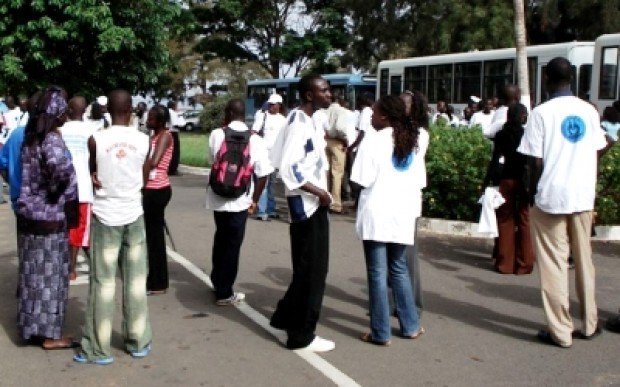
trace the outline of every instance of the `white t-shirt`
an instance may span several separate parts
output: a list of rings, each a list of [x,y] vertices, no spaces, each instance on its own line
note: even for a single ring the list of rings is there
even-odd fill
[[[486,126],[486,130],[483,126],[483,135],[488,138],[492,139],[503,127],[507,120],[508,106],[501,106],[497,108],[494,114],[490,125]]]
[[[359,121],[357,126],[358,130],[365,132],[373,132],[374,128],[371,123],[371,120],[373,112],[372,108],[368,107],[364,107],[360,113],[359,117]]]
[[[251,179],[249,191],[238,198],[234,199],[225,198],[216,194],[208,187],[207,191],[206,208],[216,211],[235,212],[243,211],[248,209],[252,203],[252,197],[254,190],[254,184]],[[269,159],[269,154],[263,138],[256,134],[250,135],[250,162],[254,169],[254,173],[259,177],[263,177],[269,175],[274,169]],[[223,128],[219,128],[212,131],[209,138],[209,160],[211,165],[225,138],[225,134]],[[249,129],[242,121],[233,121],[227,126],[231,129],[238,132],[248,131]]]
[[[320,201],[318,197],[300,189],[305,183],[310,183],[323,190],[327,190],[327,171],[329,167],[325,151],[326,143],[324,137],[324,128],[300,109],[294,109],[287,118],[287,125],[283,128],[271,153],[271,158],[275,167],[279,169],[285,188],[289,210],[292,222],[298,222],[309,219],[319,207]]]
[[[482,111],[478,111],[472,115],[470,122],[470,128],[476,125],[480,125],[483,133],[489,130],[487,129],[491,124],[494,114],[493,110],[488,114],[486,114]]]
[[[179,132],[179,128],[185,126],[186,123],[184,118],[178,114],[175,110],[169,108],[170,121],[168,125],[170,132]]]
[[[253,131],[257,133],[260,131],[263,126],[264,121],[264,132],[263,139],[269,152],[272,149],[281,130],[286,124],[286,117],[279,113],[273,114],[267,112],[260,115],[259,119],[254,121],[252,128]]]
[[[542,211],[553,214],[568,214],[592,210],[594,205],[597,173],[598,151],[606,146],[604,134],[600,127],[599,114],[593,106],[573,96],[563,96],[554,98],[538,106],[531,112],[524,135],[517,150],[523,154],[543,159],[543,171],[537,187],[535,203]]]
[[[97,176],[103,187],[94,191],[95,196],[92,208],[94,215],[104,224],[108,226],[121,226],[129,224],[137,220],[143,213],[142,201],[143,175],[143,166],[150,149],[149,136],[136,130],[131,126],[112,125],[105,130],[95,132],[93,135],[96,145]]]
[[[422,191],[427,185],[427,174],[425,161],[425,157],[429,144],[429,135],[426,129],[419,127],[418,146],[418,150],[414,159],[414,165],[413,165],[415,177],[415,183],[419,188],[418,192],[413,196],[417,205],[416,212],[416,217],[420,217],[422,213]]]
[[[89,167],[89,159],[88,140],[95,131],[91,124],[83,121],[68,121],[59,129],[65,143],[71,154],[72,161],[76,174],[78,189],[78,199],[80,203],[93,203],[93,190]]]
[[[424,160],[421,153],[425,148],[420,140],[420,150],[416,153],[412,152],[412,161],[405,167],[397,169],[393,162],[393,152],[394,148],[392,128],[386,128],[377,132],[373,137],[373,141],[363,141],[359,148],[352,170],[350,179],[364,187],[360,193],[358,211],[356,221],[356,231],[360,239],[412,245],[414,241],[415,222],[418,215],[420,206],[419,197],[424,179],[421,177]]]

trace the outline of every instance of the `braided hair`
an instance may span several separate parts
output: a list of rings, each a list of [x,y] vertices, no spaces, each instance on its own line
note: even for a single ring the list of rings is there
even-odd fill
[[[397,96],[388,95],[380,98],[377,102],[377,107],[386,117],[393,129],[394,150],[393,153],[397,166],[403,166],[407,161],[412,151],[417,148],[419,131],[417,127],[413,125],[413,121],[407,118],[405,112],[405,103]]]

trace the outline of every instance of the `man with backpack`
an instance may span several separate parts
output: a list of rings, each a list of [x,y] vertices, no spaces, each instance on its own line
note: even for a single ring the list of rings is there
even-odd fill
[[[212,132],[209,139],[210,160],[212,164],[207,191],[206,208],[214,211],[216,230],[213,243],[211,280],[214,286],[217,305],[222,306],[238,304],[246,298],[243,293],[233,291],[233,287],[238,271],[239,255],[244,236],[248,214],[252,214],[256,211],[257,203],[265,186],[267,176],[274,171],[263,138],[249,130],[244,122],[245,112],[245,103],[239,99],[233,99],[225,106],[225,126]],[[258,178],[255,185],[252,178],[254,173]]]

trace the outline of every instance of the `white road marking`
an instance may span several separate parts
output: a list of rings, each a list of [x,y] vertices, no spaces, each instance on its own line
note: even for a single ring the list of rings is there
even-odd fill
[[[313,352],[301,350],[292,351],[306,361],[332,381],[338,386],[355,387],[353,386],[361,386],[351,378],[339,370],[317,354]],[[247,302],[243,302],[234,306],[236,308],[262,328],[274,336],[280,343],[284,344],[286,340],[286,334],[270,326],[268,319],[253,308]],[[167,247],[167,252],[168,256],[186,269],[213,290],[213,285],[208,275],[186,258]]]

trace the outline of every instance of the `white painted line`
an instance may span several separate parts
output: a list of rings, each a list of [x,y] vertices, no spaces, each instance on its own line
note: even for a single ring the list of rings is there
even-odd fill
[[[296,350],[291,352],[293,352],[306,361],[332,381],[338,386],[349,387],[359,387],[360,385],[351,378],[339,370],[320,356],[313,352],[302,350]],[[269,326],[269,320],[245,302],[239,304],[235,305],[236,308],[262,328],[274,336],[280,343],[284,344],[286,340],[286,333]],[[168,256],[182,266],[213,290],[213,285],[208,275],[190,261],[168,247],[167,252]]]

